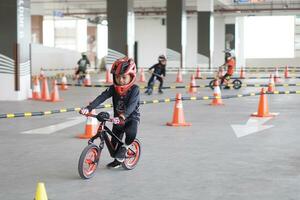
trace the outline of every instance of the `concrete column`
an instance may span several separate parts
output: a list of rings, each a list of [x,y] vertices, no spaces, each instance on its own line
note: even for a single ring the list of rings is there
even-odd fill
[[[197,0],[197,4],[198,26],[198,52],[197,59],[198,65],[211,68],[211,65],[212,59],[211,59],[213,52],[213,18],[212,14],[213,10],[213,0]]]
[[[223,16],[214,16],[214,45],[211,66],[212,69],[214,69],[223,64],[224,64],[224,58],[225,40],[225,21]]]
[[[186,15],[185,0],[167,0],[167,52],[168,66],[175,67],[181,67],[181,68],[185,67],[185,63],[186,41]]]
[[[236,68],[238,69],[242,67],[246,67],[245,64],[246,64],[244,54],[244,17],[237,17],[235,20],[235,34],[236,32],[235,40],[235,44],[236,50],[235,48],[236,64]]]
[[[30,64],[30,52],[31,30],[30,5],[30,0],[1,0],[0,5],[0,25],[1,29],[0,40],[0,78],[1,82],[0,87],[0,100],[23,100],[27,98],[29,93],[31,77],[30,78],[31,71]]]
[[[108,54],[106,62],[108,68],[117,59],[126,56],[133,58],[134,54],[134,43],[135,39],[134,34],[134,19],[133,0],[107,0],[107,9],[108,31]]]

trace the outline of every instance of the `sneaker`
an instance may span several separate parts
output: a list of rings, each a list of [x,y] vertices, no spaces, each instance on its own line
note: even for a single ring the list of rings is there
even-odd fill
[[[115,159],[114,161],[108,164],[107,165],[108,168],[117,168],[121,166],[121,163]]]
[[[161,90],[157,91],[161,94],[163,94],[163,91]]]
[[[148,90],[148,93],[146,94],[151,95],[152,93],[152,89]]]
[[[230,87],[229,86],[225,86],[224,89],[230,89]]]
[[[148,94],[148,91],[150,90],[146,89],[144,93],[147,94]]]
[[[124,162],[125,158],[125,157],[127,150],[123,145],[122,147],[120,147],[119,151],[116,153],[115,158],[116,160],[120,162]]]

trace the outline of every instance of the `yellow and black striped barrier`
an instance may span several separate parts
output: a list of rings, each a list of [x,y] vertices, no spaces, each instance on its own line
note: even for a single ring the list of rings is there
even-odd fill
[[[49,68],[47,69],[41,68],[41,71],[64,71],[75,70],[78,68]],[[92,70],[96,70],[101,68],[95,67],[91,67],[86,69],[90,70],[91,69]]]
[[[233,79],[239,79],[243,80],[248,79],[268,79],[271,77],[269,76],[251,76],[247,77],[247,75],[245,78],[241,78],[236,76],[230,78]],[[290,76],[286,78],[282,77],[277,77],[280,79],[300,79],[300,76]],[[198,78],[194,78],[196,79],[200,79],[204,80],[209,79],[215,79],[215,77],[213,76],[208,77],[205,76]]]
[[[273,72],[275,73],[275,70],[273,69],[266,69],[268,70],[260,69],[255,70],[251,69],[244,69],[244,72],[249,73],[257,73],[264,72],[268,73]],[[198,70],[196,69],[181,69],[182,72],[190,72],[194,73]],[[203,70],[200,69],[200,72],[203,73],[209,73],[216,72],[216,69],[212,70],[207,70],[209,69]],[[291,73],[295,73],[300,72],[300,69],[290,70],[289,68],[288,72]],[[167,69],[167,72],[176,72],[179,70],[177,69]],[[278,69],[278,72],[285,72],[285,70],[283,69]],[[239,73],[238,71],[235,73]]]
[[[62,113],[78,111],[82,108],[79,107],[75,107],[77,108],[64,108],[55,110],[47,111],[30,112],[20,113],[16,113],[0,114],[0,119],[7,118],[29,117],[38,116],[42,116],[46,115]],[[176,101],[176,98],[168,98],[164,99],[159,99],[140,101],[141,106],[142,105],[149,104],[163,103],[167,103],[171,102]],[[252,92],[246,94],[226,95],[222,96],[222,99],[240,98],[243,97],[256,96],[261,94],[261,92]],[[217,98],[221,98],[217,96],[194,96],[192,97],[182,97],[183,102],[184,101],[193,100],[209,100]],[[300,91],[275,91],[273,92],[266,92],[266,94],[300,94]],[[110,108],[112,107],[112,104],[105,104],[98,106],[97,109]]]
[[[180,85],[166,86],[162,87],[162,89],[187,89],[191,87],[202,88],[210,87],[210,85],[201,84],[199,85],[192,86],[188,85],[184,85],[178,86]],[[85,87],[110,87],[110,85],[100,85],[102,84],[95,85],[91,84],[93,85],[74,84],[64,84],[68,86]],[[242,87],[268,87],[268,84],[242,84]],[[276,84],[273,86],[278,87],[285,87],[296,86],[300,86],[300,83],[293,83],[289,84]],[[139,85],[140,89],[145,89],[148,87],[144,85],[140,86]],[[229,86],[233,87],[233,84],[229,84]],[[154,89],[158,89],[159,88],[155,86]],[[57,85],[61,85],[61,83],[57,83]]]

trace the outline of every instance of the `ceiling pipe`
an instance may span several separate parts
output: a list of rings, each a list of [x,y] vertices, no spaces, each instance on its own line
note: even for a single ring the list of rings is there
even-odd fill
[[[252,9],[215,9],[214,12],[219,13],[235,13],[239,12],[243,13],[252,12],[260,12],[277,11],[300,11],[300,8],[256,8]]]
[[[239,8],[233,9],[223,9],[225,8],[218,9],[214,9],[214,13],[254,13],[263,12],[282,11],[300,11],[300,7],[298,8],[263,8],[243,9],[237,9]],[[134,13],[137,15],[141,16],[154,15],[166,15],[166,10],[136,10]],[[102,11],[104,12],[73,12],[69,13],[69,12],[64,13],[64,16],[85,15],[106,15],[106,12]],[[187,14],[196,14],[197,12],[197,10],[186,10]]]

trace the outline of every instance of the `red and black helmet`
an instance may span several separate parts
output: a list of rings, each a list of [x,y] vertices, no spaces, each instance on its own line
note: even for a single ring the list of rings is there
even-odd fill
[[[167,60],[165,56],[166,55],[161,54],[163,55],[159,55],[158,60],[160,63],[162,61],[166,61]]]
[[[112,65],[111,72],[113,75],[114,86],[116,91],[119,95],[124,95],[131,87],[134,83],[136,79],[136,75],[137,71],[136,65],[133,60],[133,59],[126,57],[116,60]],[[128,84],[124,85],[118,85],[116,82],[116,75],[130,75],[131,79],[131,80]]]

